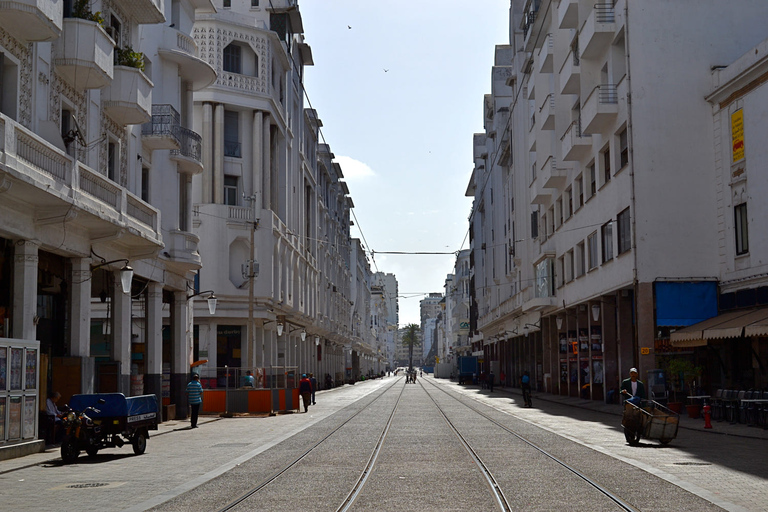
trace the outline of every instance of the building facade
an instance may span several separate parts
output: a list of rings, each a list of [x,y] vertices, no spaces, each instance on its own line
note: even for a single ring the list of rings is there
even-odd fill
[[[711,107],[704,98],[711,94],[712,67],[730,63],[765,37],[759,22],[768,14],[765,4],[743,1],[738,9],[717,2],[679,3],[617,1],[597,4],[575,0],[511,1],[510,44],[496,47],[491,93],[484,98],[485,132],[474,136],[475,167],[466,193],[475,198],[470,226],[473,304],[470,322],[474,351],[483,351],[485,362],[499,361],[511,384],[517,383],[522,372],[528,369],[540,391],[613,401],[621,378],[635,365],[645,377],[647,370],[662,367],[669,356],[669,332],[717,315],[718,257],[715,169]],[[680,304],[695,305],[682,312]],[[659,77],[676,76],[673,83]]]

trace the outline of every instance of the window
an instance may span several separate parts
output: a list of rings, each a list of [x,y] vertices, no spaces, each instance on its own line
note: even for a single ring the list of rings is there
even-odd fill
[[[239,138],[239,113],[236,111],[229,111],[225,110],[224,117],[224,155],[230,157],[241,158],[241,150]]]
[[[122,24],[120,20],[113,14],[111,14],[109,26],[106,30],[109,36],[113,39],[115,43],[117,48],[122,48]],[[115,52],[115,59],[119,58],[117,52]]]
[[[566,264],[565,273],[566,282],[571,282],[574,278],[574,250],[569,250],[565,256],[565,266]]]
[[[531,214],[531,237],[534,239],[538,238],[539,234],[538,233],[538,216],[539,212],[534,210]],[[513,238],[514,236],[514,222],[513,224]]]
[[[547,215],[543,213],[542,218],[542,241],[546,240],[549,234],[547,228]]]
[[[74,155],[74,146],[73,144],[75,141],[73,116],[71,110],[64,108],[61,112],[61,136],[65,145],[66,151],[70,156]]]
[[[560,287],[565,284],[565,254],[558,259],[557,286]]]
[[[630,215],[629,207],[625,209],[617,215],[617,227],[618,249],[618,253],[621,254],[631,249],[631,238]]]
[[[562,197],[561,197],[557,199],[556,204],[557,225],[558,229],[563,223],[563,201]]]
[[[117,166],[119,161],[118,146],[116,142],[112,140],[108,141],[107,156],[107,177],[111,180],[116,182]]]
[[[226,8],[231,8],[231,0],[223,0],[223,7]]]
[[[619,135],[620,164],[620,169],[627,165],[629,161],[628,150],[628,146],[627,129],[625,128]]]
[[[258,7],[259,5],[259,0],[251,0],[251,7]]]
[[[604,179],[603,184],[607,184],[611,179],[611,159],[610,148],[608,147],[602,152],[603,174]]]
[[[598,247],[597,232],[595,231],[589,235],[587,240],[588,246],[588,266],[589,270],[596,268],[598,264]]]
[[[549,208],[549,212],[548,215],[549,221],[547,230],[550,235],[554,233],[555,225],[555,221],[554,206],[553,206]]]
[[[11,59],[7,57],[4,53],[0,52],[0,111],[12,119],[16,121],[17,99],[17,92],[18,88],[16,82],[18,67]]]
[[[749,249],[748,238],[748,229],[747,206],[747,202],[734,206],[734,224],[736,248],[736,254],[741,255],[747,253]]]
[[[576,179],[574,183],[574,188],[576,192],[576,201],[575,201],[577,211],[584,203],[584,191],[583,176],[580,174]]]
[[[238,177],[234,176],[228,176],[224,175],[224,204],[233,206],[237,206],[238,202]]]
[[[189,206],[188,181],[187,176],[179,173],[179,230],[184,231],[189,231],[188,215],[187,211]]]
[[[585,245],[583,241],[577,244],[575,254],[575,276],[579,277],[585,274]]]
[[[613,248],[612,225],[612,221],[610,221],[601,226],[602,250],[602,262],[604,263],[609,261],[613,259]]]
[[[566,219],[570,218],[573,214],[573,190],[571,186],[565,191],[566,211]]]
[[[149,173],[150,171],[148,167],[143,166],[141,172],[141,186],[140,184],[141,199],[149,204]]]
[[[596,167],[594,162],[592,162],[589,167],[590,191],[589,197],[595,196],[597,190],[596,173]]]
[[[238,74],[242,73],[242,49],[237,43],[231,43],[223,50],[223,70],[226,72],[238,73]]]

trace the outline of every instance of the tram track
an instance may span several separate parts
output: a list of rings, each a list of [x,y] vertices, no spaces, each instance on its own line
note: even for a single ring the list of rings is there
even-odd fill
[[[616,505],[618,509],[628,512],[638,512],[638,509],[629,504],[604,486],[590,478],[585,474],[514,430],[503,424],[479,409],[465,402],[433,383],[429,383],[432,388],[440,391],[449,397],[513,436],[563,468],[580,479]],[[424,385],[424,380],[420,378],[419,383],[441,413],[446,421],[461,439],[468,451],[480,461],[479,457],[458,431],[456,427],[446,414],[444,410]],[[509,506],[505,497],[503,505],[498,496],[504,496],[496,480],[484,464],[480,467],[488,474],[487,478],[494,492],[498,492],[497,499],[502,510],[513,510]]]
[[[254,496],[270,484],[282,477],[324,443],[346,426],[373,403],[385,395],[402,380],[398,380],[387,388],[369,403],[325,435],[292,461],[284,465],[281,469],[218,509],[218,512],[230,511]],[[342,511],[348,510],[364,485],[380,451],[390,427],[405,389],[405,383],[402,388],[386,424],[381,433],[372,454],[352,489],[337,510]]]

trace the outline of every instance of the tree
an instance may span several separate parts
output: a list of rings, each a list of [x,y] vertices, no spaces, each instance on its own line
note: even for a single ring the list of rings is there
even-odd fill
[[[405,331],[404,335],[402,339],[403,346],[408,346],[409,350],[409,370],[413,368],[413,347],[417,341],[417,333],[420,329],[419,325],[411,323],[405,326]]]

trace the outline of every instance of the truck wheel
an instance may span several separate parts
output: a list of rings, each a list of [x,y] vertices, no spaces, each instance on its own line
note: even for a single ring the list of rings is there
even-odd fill
[[[147,438],[145,432],[140,431],[132,438],[132,442],[133,450],[136,455],[140,455],[144,453],[146,449]]]
[[[61,453],[62,461],[67,464],[72,463],[78,458],[79,454],[79,450],[77,447],[77,440],[67,439],[62,442],[61,448]]]

